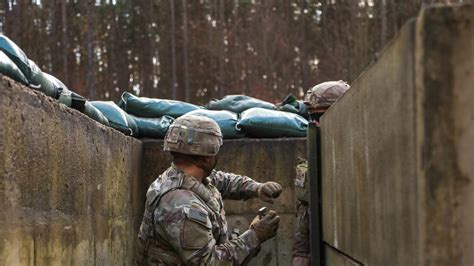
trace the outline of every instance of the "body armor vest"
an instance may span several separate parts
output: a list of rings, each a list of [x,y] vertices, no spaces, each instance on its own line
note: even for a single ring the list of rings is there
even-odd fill
[[[203,183],[183,173],[179,173],[175,166],[171,166],[163,175],[170,177],[165,180],[161,176],[153,182],[147,192],[145,208],[143,219],[140,228],[138,236],[136,265],[146,265],[148,257],[155,256],[160,259],[172,264],[185,265],[174,253],[164,252],[157,246],[154,231],[154,212],[163,196],[169,192],[179,189],[186,189],[195,193],[207,206],[215,215],[218,219],[219,223],[224,229],[224,234],[227,230],[227,225],[225,220],[221,219],[221,211],[223,211],[223,207],[221,203],[210,191]]]

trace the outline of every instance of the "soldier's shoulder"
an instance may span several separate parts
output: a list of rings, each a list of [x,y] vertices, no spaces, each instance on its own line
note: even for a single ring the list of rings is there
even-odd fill
[[[191,191],[184,189],[178,189],[169,192],[164,195],[160,201],[155,211],[155,216],[157,221],[169,223],[170,222],[175,223],[184,222],[184,217],[200,217],[205,218],[204,224],[210,223],[207,219],[209,211],[198,197],[198,196]]]
[[[177,189],[168,192],[163,196],[158,205],[158,207],[169,207],[175,209],[180,209],[186,207],[188,208],[197,205],[201,207],[202,205],[198,196],[193,192],[189,190],[185,189]]]

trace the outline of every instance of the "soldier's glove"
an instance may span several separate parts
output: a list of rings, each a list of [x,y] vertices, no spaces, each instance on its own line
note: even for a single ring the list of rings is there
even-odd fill
[[[271,210],[261,219],[255,219],[250,226],[250,229],[255,231],[260,242],[262,243],[267,240],[275,236],[277,232],[277,230],[279,226],[280,218],[275,211]]]
[[[279,184],[275,182],[268,182],[261,184],[258,189],[257,192],[258,197],[263,201],[270,203],[273,203],[273,198],[276,198],[281,194],[282,190],[282,186]]]

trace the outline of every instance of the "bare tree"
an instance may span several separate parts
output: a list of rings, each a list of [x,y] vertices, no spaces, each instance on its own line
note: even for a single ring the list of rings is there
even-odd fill
[[[183,42],[183,53],[184,73],[185,95],[184,99],[188,102],[191,100],[191,94],[189,85],[189,81],[188,60],[188,28],[187,7],[187,2],[186,0],[182,0],[183,10]]]
[[[176,49],[175,32],[176,34],[175,25],[176,24],[175,17],[175,9],[174,2],[175,1],[171,0],[169,2],[170,6],[171,20],[171,27],[170,31],[171,39],[171,65],[172,63],[171,69],[172,73],[171,90],[172,96],[171,94],[172,99],[177,99],[177,87],[176,66]]]

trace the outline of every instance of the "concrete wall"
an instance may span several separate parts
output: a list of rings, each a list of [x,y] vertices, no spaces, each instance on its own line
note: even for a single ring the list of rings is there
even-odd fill
[[[45,96],[18,85],[9,79],[0,77],[0,166],[0,265],[132,265],[134,257],[136,230],[137,226],[130,217],[142,206],[142,195],[137,195],[138,187],[135,183],[140,175],[140,165],[142,146],[141,142],[99,124],[76,111],[61,105]]]
[[[305,139],[242,139],[238,140],[226,140],[219,154],[217,169],[251,177],[259,182],[272,181],[279,182],[284,187],[284,191],[276,202],[272,206],[257,199],[253,199],[246,201],[224,201],[229,230],[237,227],[242,233],[247,229],[260,207],[266,206],[278,212],[281,218],[281,224],[277,237],[263,244],[262,249],[257,258],[251,261],[250,265],[290,265],[291,261],[295,218],[295,201],[294,188],[295,168],[298,157],[306,158],[306,143]],[[143,186],[144,192],[149,184],[170,165],[171,159],[169,155],[163,152],[163,141],[153,140],[143,141],[144,146],[143,159]]]
[[[474,265],[474,212],[474,170],[472,160],[474,156],[474,89],[474,6],[431,8],[424,11],[417,20],[407,24],[396,39],[388,46],[378,61],[363,74],[353,85],[351,90],[322,117],[322,183],[323,235],[326,243],[348,257],[367,265]],[[328,264],[340,265],[332,255],[326,258]]]

